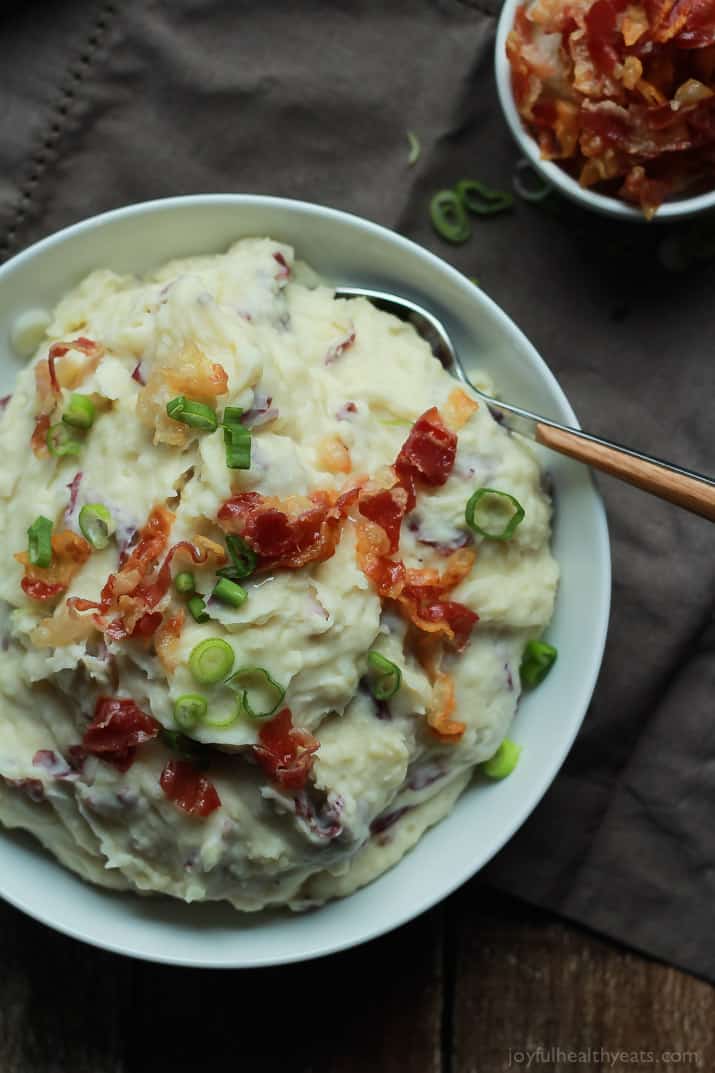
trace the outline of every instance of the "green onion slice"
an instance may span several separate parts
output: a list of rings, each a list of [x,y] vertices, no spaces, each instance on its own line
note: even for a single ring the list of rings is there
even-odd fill
[[[79,455],[82,448],[82,441],[74,435],[70,427],[61,422],[49,427],[46,436],[46,444],[51,454],[57,457],[75,455]]]
[[[51,536],[53,525],[51,521],[44,516],[38,516],[27,531],[28,541],[28,556],[31,564],[43,568],[50,567],[52,560],[52,553]]]
[[[454,190],[442,190],[435,194],[430,203],[430,217],[435,230],[440,236],[451,243],[458,244],[465,242],[471,234],[471,227],[465,210],[460,199]]]
[[[95,404],[90,396],[79,394],[72,394],[62,416],[62,421],[69,426],[85,430],[90,428],[94,422],[96,414]]]
[[[249,429],[238,423],[224,423],[223,426],[227,468],[250,470],[251,460],[251,433]]]
[[[209,709],[202,720],[202,724],[215,728],[227,728],[238,720],[239,712],[238,704],[234,703],[232,708],[222,713],[214,709]]]
[[[245,411],[243,407],[230,406],[226,406],[223,411],[222,424],[225,426],[231,426],[240,425],[242,417]]]
[[[174,586],[177,592],[186,595],[193,594],[195,590],[195,579],[193,574],[189,571],[181,571],[174,577]]]
[[[201,623],[208,621],[210,617],[205,607],[205,603],[201,596],[197,595],[193,595],[187,602],[187,606],[190,613],[196,622]]]
[[[226,577],[221,577],[216,584],[212,592],[212,596],[219,600],[219,601],[235,608],[240,607],[245,601],[248,595],[245,589],[236,582]]]
[[[257,564],[257,556],[248,543],[242,537],[235,535],[230,535],[226,537],[227,550],[231,561],[230,565],[217,571],[218,576],[234,580],[246,578],[254,572]]]
[[[227,685],[239,694],[239,702],[241,710],[248,716],[255,719],[266,719],[275,713],[285,697],[285,689],[275,681],[264,667],[249,667],[240,668],[228,681]]]
[[[212,432],[218,427],[218,420],[215,412],[209,405],[189,399],[184,396],[178,396],[168,402],[166,406],[166,411],[169,417],[199,430]]]
[[[545,200],[553,191],[552,185],[538,173],[529,160],[522,158],[517,163],[512,180],[512,184],[515,191],[522,200],[532,203],[538,203]]]
[[[480,488],[468,500],[465,511],[465,521],[470,528],[487,539],[501,541],[509,540],[525,516],[525,510],[514,496],[498,490],[487,488]]]
[[[495,779],[502,779],[509,775],[517,765],[522,748],[510,739],[505,738],[494,755],[481,765],[483,772],[488,776]]]
[[[101,550],[107,547],[111,535],[115,527],[111,514],[103,504],[86,504],[81,509],[79,515],[79,527],[84,536],[94,549]]]
[[[542,641],[530,640],[525,646],[520,669],[521,682],[528,688],[533,688],[540,684],[549,672],[557,658],[558,652],[554,646]]]
[[[511,194],[505,191],[492,189],[477,179],[464,179],[457,183],[455,190],[460,202],[467,211],[477,215],[493,215],[510,209],[513,204],[513,198]]]
[[[189,667],[195,679],[201,684],[214,684],[225,678],[232,669],[235,658],[233,648],[223,639],[214,637],[206,639],[195,646],[189,656]]]
[[[400,688],[402,677],[402,672],[398,666],[379,652],[370,650],[367,659],[369,668],[372,673],[368,678],[369,687],[373,696],[380,701],[388,700],[394,696]]]
[[[206,699],[202,695],[189,693],[178,697],[174,705],[174,719],[177,725],[181,730],[188,731],[193,730],[206,714],[208,706]]]
[[[417,162],[421,153],[421,145],[418,136],[411,130],[407,130],[406,133],[409,147],[408,164],[410,166],[414,166]]]

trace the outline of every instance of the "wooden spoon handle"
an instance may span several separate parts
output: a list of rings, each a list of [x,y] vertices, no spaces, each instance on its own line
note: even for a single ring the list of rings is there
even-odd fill
[[[634,454],[613,444],[604,443],[577,432],[554,427],[545,422],[537,422],[535,430],[536,441],[560,453],[576,459],[705,518],[715,522],[715,482],[695,474],[689,474],[658,460]]]

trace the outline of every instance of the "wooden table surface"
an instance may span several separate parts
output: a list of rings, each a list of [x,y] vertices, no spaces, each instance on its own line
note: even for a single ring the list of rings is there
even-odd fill
[[[304,965],[244,972],[188,970],[146,964],[99,952],[51,932],[7,906],[0,906],[0,1073],[172,1073],[234,1070],[249,1073],[489,1073],[501,1071],[619,1071],[683,1069],[715,1070],[715,990],[710,985],[635,954],[474,882],[431,912],[392,934],[356,950]]]

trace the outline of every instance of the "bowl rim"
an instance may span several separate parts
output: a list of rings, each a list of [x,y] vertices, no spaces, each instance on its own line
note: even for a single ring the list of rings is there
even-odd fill
[[[400,927],[441,902],[481,870],[497,854],[533,812],[562,767],[585,718],[603,660],[610,613],[612,565],[606,513],[600,493],[589,476],[589,490],[594,520],[594,536],[602,571],[594,630],[598,638],[589,672],[582,680],[580,714],[556,747],[512,819],[490,843],[487,853],[478,845],[438,888],[411,900],[388,920],[366,926],[358,933],[315,949],[313,943],[293,950],[287,955],[271,955],[246,959],[189,956],[162,949],[150,951],[115,938],[110,931],[89,935],[79,927],[55,918],[48,908],[24,905],[21,897],[7,893],[0,875],[0,897],[34,919],[67,936],[108,951],[156,963],[199,968],[257,968],[316,959],[366,943]],[[517,338],[532,357],[551,394],[558,399],[570,422],[580,427],[570,403],[548,365],[521,330],[499,305],[453,266],[418,243],[366,218],[316,203],[267,195],[219,193],[175,196],[134,203],[100,213],[54,232],[14,255],[0,267],[0,289],[6,276],[19,266],[63,242],[124,218],[216,205],[284,209],[359,228],[394,245],[446,277],[464,292],[467,287],[475,309],[487,308],[505,333]],[[138,897],[136,892],[101,892],[113,895]],[[345,903],[360,894],[360,890],[336,901]],[[52,864],[66,872],[66,868],[52,857]],[[48,853],[38,845],[37,853]],[[7,833],[0,827],[0,838]]]
[[[516,10],[525,0],[504,0],[498,20],[495,45],[494,68],[498,96],[503,114],[514,138],[528,160],[546,180],[573,201],[600,214],[642,224],[653,222],[670,222],[687,218],[715,208],[715,189],[694,196],[666,202],[657,209],[652,221],[648,221],[639,209],[615,198],[582,186],[556,163],[542,158],[537,143],[523,124],[515,103],[512,89],[510,66],[506,51],[506,41],[512,27]]]

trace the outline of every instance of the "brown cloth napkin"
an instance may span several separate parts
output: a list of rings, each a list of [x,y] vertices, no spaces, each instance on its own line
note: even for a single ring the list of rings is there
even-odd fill
[[[713,325],[713,224],[703,220],[673,228],[607,222],[554,199],[538,207],[517,202],[513,213],[479,221],[464,247],[446,246],[431,230],[427,211],[431,193],[466,176],[508,188],[518,154],[500,113],[492,76],[497,3],[489,0],[346,0],[260,3],[256,0],[126,0],[103,4],[79,0],[25,0],[0,15],[0,249],[5,257],[47,233],[102,210],[149,198],[195,192],[259,192],[312,200],[364,215],[416,239],[471,276],[521,325],[558,377],[586,428],[706,472],[715,473]],[[715,712],[714,531],[709,524],[604,477],[614,556],[613,614],[607,654],[591,710],[563,771],[532,818],[487,870],[490,882],[715,981]],[[414,168],[407,165],[407,128],[419,135],[423,153]]]

